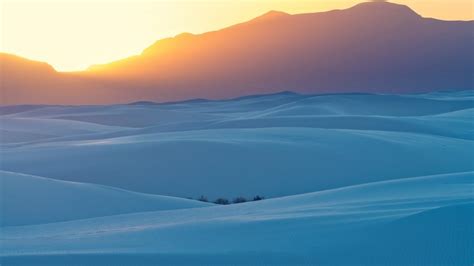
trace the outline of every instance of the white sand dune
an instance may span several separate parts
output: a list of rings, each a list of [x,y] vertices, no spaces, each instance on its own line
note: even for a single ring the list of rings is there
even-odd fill
[[[0,265],[324,265],[471,265],[474,260],[474,118],[474,91],[406,95],[347,94],[303,95],[287,92],[270,95],[260,95],[220,101],[197,100],[160,104],[145,102],[123,105],[96,106],[0,106],[0,170],[1,190]],[[251,197],[257,194],[271,199],[226,206],[216,206],[174,197]]]
[[[185,199],[137,193],[110,187],[88,184],[69,182],[9,172],[0,171],[0,180],[1,194],[0,201],[1,209],[0,226],[12,226],[47,223],[128,213],[150,211],[191,208],[209,206],[209,204]]]
[[[57,119],[38,118],[36,117],[31,118],[0,116],[0,139],[1,143],[15,143],[33,141],[42,141],[47,139],[77,135],[112,132],[122,131],[128,129],[127,127],[119,127],[76,121]]]
[[[468,265],[474,258],[473,247],[474,223],[474,172],[467,172],[387,181],[262,201],[226,206],[130,214],[51,224],[3,228],[1,239],[1,254],[6,262],[48,261],[51,265],[69,263],[93,265],[127,263],[131,265],[210,264],[258,264],[363,265]]]
[[[270,95],[251,96],[221,101],[199,100],[164,104],[142,103],[106,106],[79,106],[1,107],[4,113],[0,120],[0,128],[6,132],[1,151],[3,157],[1,169],[63,180],[107,185],[140,192],[183,197],[198,197],[205,194],[208,198],[263,195],[271,198],[370,182],[416,176],[469,171],[474,170],[474,121],[470,115],[474,109],[473,91],[408,95],[346,94],[316,95],[301,95],[288,92]]]

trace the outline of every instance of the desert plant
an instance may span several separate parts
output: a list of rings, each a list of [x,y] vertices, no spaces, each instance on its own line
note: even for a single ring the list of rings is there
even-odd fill
[[[233,203],[237,204],[238,203],[243,203],[247,201],[246,198],[242,197],[238,197],[234,199],[233,202]]]
[[[202,195],[197,199],[200,201],[204,202],[208,202],[208,201],[207,197],[206,197]]]
[[[220,198],[216,199],[214,203],[217,204],[224,205],[226,205],[230,204],[229,200],[228,200],[224,198]]]
[[[253,201],[257,201],[265,199],[264,197],[258,195],[254,197],[253,200]]]

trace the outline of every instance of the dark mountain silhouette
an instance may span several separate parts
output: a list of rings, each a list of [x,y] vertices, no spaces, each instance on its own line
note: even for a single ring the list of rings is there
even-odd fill
[[[75,74],[56,72],[53,67],[45,63],[30,60],[10,54],[0,53],[0,104],[6,105],[21,104],[92,104],[109,103],[126,101],[130,95],[125,95],[118,89],[107,86],[103,86],[101,82]]]
[[[75,74],[74,78],[101,85],[104,91],[113,91],[104,99],[93,99],[109,103],[117,100],[130,101],[146,100],[167,101],[195,98],[227,98],[253,94],[269,93],[286,90],[304,93],[373,92],[386,92],[405,93],[444,90],[473,89],[474,42],[474,22],[446,21],[423,18],[406,6],[378,1],[360,4],[348,9],[317,13],[292,15],[273,11],[248,22],[239,24],[220,30],[197,35],[187,33],[161,40],[144,50],[142,54],[108,64],[91,66],[87,71]],[[63,99],[62,103],[79,103],[74,98]],[[40,84],[27,90],[41,90]],[[38,97],[35,102],[47,102]],[[83,92],[92,90],[84,87]]]

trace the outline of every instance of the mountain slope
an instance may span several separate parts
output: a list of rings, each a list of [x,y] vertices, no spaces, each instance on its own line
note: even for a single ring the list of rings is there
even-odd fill
[[[70,73],[63,73],[55,71],[51,66],[45,63],[29,60],[18,56],[2,53],[0,53],[0,105],[26,104],[37,103],[37,104],[60,103],[66,104],[71,103],[81,103],[94,104],[104,102],[115,102],[124,101],[120,97],[120,90],[104,86],[98,81],[83,77]]]
[[[90,68],[98,75],[110,75],[114,80],[118,75],[127,77],[140,87],[152,84],[158,92],[154,97],[160,99],[193,97],[218,98],[285,90],[304,92],[339,92],[343,91],[396,92],[408,92],[447,89],[472,89],[473,57],[472,49],[473,43],[473,22],[449,22],[422,18],[406,6],[387,3],[364,3],[349,9],[322,13],[291,15],[267,15],[268,19],[261,18],[224,29],[199,35],[186,34],[157,42],[145,50],[142,55],[115,63]]]
[[[361,3],[349,9],[318,13],[291,15],[279,12],[271,12],[253,20],[216,31],[197,35],[187,33],[161,40],[144,50],[142,54],[108,64],[92,66],[88,71],[67,75],[68,80],[87,80],[88,84],[75,86],[61,85],[68,93],[61,92],[57,97],[37,95],[33,98],[25,95],[56,86],[58,81],[20,86],[8,81],[3,84],[7,89],[6,95],[18,95],[5,103],[111,103],[144,100],[168,101],[195,98],[224,98],[288,90],[306,93],[325,92],[412,92],[467,89],[473,89],[474,53],[473,22],[443,21],[421,17],[406,6],[382,2]]]

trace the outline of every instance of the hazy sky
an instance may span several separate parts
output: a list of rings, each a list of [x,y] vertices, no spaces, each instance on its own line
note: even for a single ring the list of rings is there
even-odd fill
[[[271,10],[278,10],[294,14],[323,11],[341,8],[346,8],[363,1],[355,0],[217,0],[210,1],[198,0],[137,0],[83,0],[59,0],[53,1],[35,0],[0,0],[0,50],[36,60],[45,61],[51,64],[58,70],[66,71],[83,69],[94,63],[104,63],[139,53],[156,40],[184,32],[199,33],[217,29],[248,20]],[[394,2],[408,5],[423,16],[449,20],[470,20],[474,18],[473,6],[474,0],[394,0]]]

